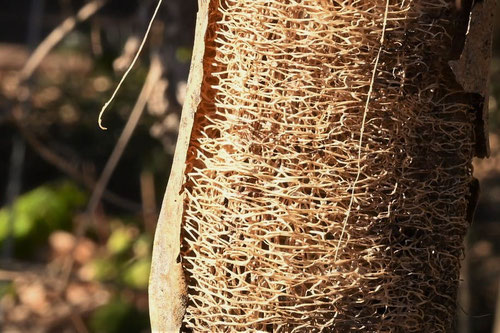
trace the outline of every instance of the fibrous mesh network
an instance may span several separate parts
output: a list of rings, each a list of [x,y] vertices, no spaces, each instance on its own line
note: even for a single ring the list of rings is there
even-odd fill
[[[188,304],[184,320],[185,327],[200,331],[347,332],[451,332],[463,241],[468,224],[469,189],[472,179],[471,162],[474,152],[474,109],[448,68],[456,12],[454,0],[211,0],[209,10],[201,101],[196,113],[188,155],[183,191],[185,195],[182,240],[182,261],[188,284]]]

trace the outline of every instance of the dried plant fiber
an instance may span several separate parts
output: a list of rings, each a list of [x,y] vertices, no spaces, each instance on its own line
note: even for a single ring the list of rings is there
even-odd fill
[[[198,332],[237,331],[258,332],[452,332],[463,240],[474,209],[475,189],[471,163],[473,156],[487,156],[483,112],[486,94],[493,0],[476,3],[442,0],[201,0],[195,49],[177,149],[156,236],[150,290],[151,319],[154,331],[192,330]],[[475,65],[474,74],[463,69]],[[477,39],[481,49],[472,46]]]

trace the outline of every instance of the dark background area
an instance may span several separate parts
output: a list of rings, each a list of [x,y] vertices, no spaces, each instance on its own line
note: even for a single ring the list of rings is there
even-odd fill
[[[98,113],[121,77],[146,29],[156,2],[152,0],[110,0],[92,17],[76,26],[46,57],[28,81],[18,83],[16,77],[35,47],[66,18],[76,14],[89,1],[63,0],[0,0],[0,328],[4,332],[148,332],[147,284],[154,227],[170,169],[193,42],[197,0],[165,0],[142,55],[104,118],[108,131],[101,131],[97,125]],[[497,305],[500,270],[500,119],[498,108],[500,101],[500,11],[497,19],[491,77],[490,122],[491,159],[475,162],[475,172],[482,189],[475,220],[468,237],[459,298],[458,333],[492,332]],[[162,60],[163,74],[150,98],[146,109],[107,186],[108,192],[93,211],[88,210],[93,187],[88,183],[97,181],[121,133],[156,55]],[[13,225],[13,233],[9,236],[8,225]]]

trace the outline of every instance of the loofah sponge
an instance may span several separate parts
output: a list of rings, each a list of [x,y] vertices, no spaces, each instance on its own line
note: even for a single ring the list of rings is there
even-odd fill
[[[448,63],[458,59],[465,43],[464,38],[471,8],[456,9],[455,1],[353,0],[214,0],[200,2],[198,35],[183,122],[173,169],[155,242],[155,262],[152,273],[152,307],[170,298],[167,305],[153,310],[153,323],[201,331],[338,332],[451,332],[456,306],[456,296],[464,237],[471,219],[474,183],[471,164],[472,156],[486,154],[483,118],[484,91],[467,91]]]

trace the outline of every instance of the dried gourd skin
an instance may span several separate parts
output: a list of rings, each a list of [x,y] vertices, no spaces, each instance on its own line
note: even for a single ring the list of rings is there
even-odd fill
[[[157,231],[150,291],[154,332],[167,328],[201,331],[346,332],[452,332],[463,240],[470,222],[474,180],[471,163],[473,155],[485,155],[476,148],[486,146],[484,134],[477,132],[484,118],[478,105],[485,100],[484,89],[467,90],[456,69],[449,66],[461,57],[453,53],[457,27],[464,16],[451,1],[405,1],[383,0],[349,1],[214,0],[200,1],[199,26],[187,102],[171,177]],[[483,1],[480,6],[492,6],[494,1]]]

